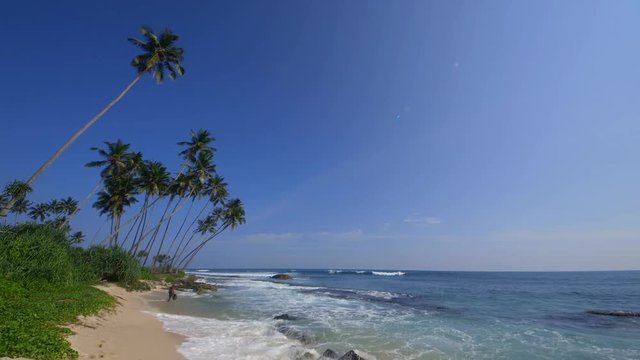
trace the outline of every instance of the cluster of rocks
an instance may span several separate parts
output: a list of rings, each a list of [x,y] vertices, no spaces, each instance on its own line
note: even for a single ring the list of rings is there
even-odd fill
[[[181,279],[174,281],[173,286],[178,290],[183,290],[181,291],[190,290],[195,292],[198,294],[202,294],[210,292],[217,291],[217,286],[213,284],[210,284],[202,282],[196,281],[196,279],[192,277]]]
[[[292,326],[282,324],[277,326],[277,330],[288,337],[295,339],[306,345],[313,343],[313,337],[299,330]],[[322,355],[316,360],[326,360],[330,359],[347,360],[366,360],[360,356],[353,350],[351,350],[341,356],[331,349],[326,349]],[[274,316],[273,320],[285,320],[290,321],[297,320],[297,317],[296,317],[286,313]],[[305,359],[310,357],[305,356]]]
[[[343,356],[339,357],[337,353],[331,349],[327,349],[318,360],[334,359],[343,360],[365,360],[364,358],[360,356],[353,350],[351,350],[344,354]]]

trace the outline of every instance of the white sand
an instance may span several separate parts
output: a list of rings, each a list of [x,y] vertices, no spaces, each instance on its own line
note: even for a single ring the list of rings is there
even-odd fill
[[[73,348],[79,352],[79,359],[111,359],[144,360],[149,359],[184,360],[183,356],[177,352],[177,348],[183,341],[184,337],[164,330],[160,321],[152,315],[142,312],[150,309],[145,299],[145,293],[131,292],[114,285],[98,287],[115,297],[118,303],[114,311],[104,312],[98,316],[80,318],[79,323],[69,326],[75,334],[68,338]],[[157,292],[150,296],[160,296]]]

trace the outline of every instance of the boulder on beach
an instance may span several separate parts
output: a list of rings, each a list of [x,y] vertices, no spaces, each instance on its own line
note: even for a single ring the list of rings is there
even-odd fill
[[[281,280],[289,280],[293,278],[290,275],[286,274],[278,274],[271,276],[272,279]]]
[[[640,311],[636,312],[636,311],[611,310],[589,310],[588,313],[596,315],[610,316],[623,317],[640,317]]]
[[[338,357],[339,357],[337,353],[331,349],[326,349],[323,353],[320,359],[338,359]]]
[[[358,355],[354,350],[351,350],[349,351],[337,360],[365,360],[365,359]]]

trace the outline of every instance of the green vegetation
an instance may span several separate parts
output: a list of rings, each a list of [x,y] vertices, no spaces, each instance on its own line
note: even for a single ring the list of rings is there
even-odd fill
[[[38,360],[77,358],[77,353],[70,346],[64,337],[70,334],[70,330],[61,326],[74,321],[79,315],[91,315],[114,305],[114,299],[107,294],[86,284],[68,285],[60,286],[44,281],[13,281],[0,277],[0,335],[0,356],[17,357],[26,357]]]
[[[173,173],[162,163],[146,159],[123,141],[105,142],[105,148],[91,148],[100,157],[85,166],[100,169],[99,182],[81,203],[70,197],[33,204],[28,198],[34,182],[70,145],[119,101],[146,74],[151,74],[158,83],[162,82],[166,74],[173,80],[185,72],[181,65],[184,50],[175,46],[178,37],[167,29],[158,36],[149,28],[143,26],[140,31],[144,39],[128,39],[143,52],[134,57],[131,64],[136,70],[136,77],[121,93],[78,131],[25,182],[16,180],[7,184],[0,195],[0,216],[5,225],[0,227],[0,356],[22,356],[38,359],[61,359],[78,357],[64,338],[70,331],[62,326],[82,315],[90,315],[115,304],[110,296],[91,286],[99,281],[115,282],[130,290],[145,290],[150,287],[140,279],[174,281],[185,276],[184,270],[206,245],[228,229],[234,229],[245,222],[245,213],[240,199],[231,199],[223,177],[218,174],[214,161],[213,136],[206,130],[192,131],[190,140],[179,142],[181,165],[179,170]],[[95,194],[93,207],[109,220],[109,234],[100,241],[83,247],[84,233],[72,231],[71,220]],[[204,285],[195,284],[193,289],[205,291]],[[13,215],[13,222],[8,226],[8,215]],[[150,268],[145,267],[150,260]]]
[[[73,321],[80,315],[90,315],[114,305],[114,298],[90,285],[105,275],[114,276],[121,280],[135,280],[129,274],[140,273],[139,264],[127,254],[122,255],[116,250],[91,248],[87,250],[75,247],[73,238],[67,235],[67,231],[54,224],[23,224],[16,226],[5,226],[0,228],[0,320],[0,356],[16,357],[21,356],[36,359],[54,359],[75,358],[77,355],[64,338],[70,331],[61,326]],[[103,267],[101,260],[108,256],[121,266]],[[109,255],[100,257],[94,254]]]

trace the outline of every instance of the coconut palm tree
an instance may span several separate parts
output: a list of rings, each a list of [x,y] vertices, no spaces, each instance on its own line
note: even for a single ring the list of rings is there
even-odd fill
[[[40,203],[38,204],[32,205],[29,210],[28,216],[32,219],[36,221],[42,222],[50,216],[50,208],[49,204],[45,203]]]
[[[62,207],[63,211],[66,215],[70,215],[74,213],[77,209],[78,203],[78,201],[70,197],[67,197],[67,198],[60,200]]]
[[[77,245],[83,242],[83,241],[85,237],[83,233],[79,231],[68,235],[68,241],[70,245]]]
[[[109,238],[110,245],[118,245],[118,232],[120,228],[121,219],[125,209],[138,201],[135,196],[138,192],[134,179],[130,174],[120,174],[122,175],[112,176],[105,181],[105,189],[98,193],[98,199],[94,204],[94,208],[98,209],[101,215],[106,214],[111,220],[111,233],[115,235]]]
[[[191,130],[191,139],[187,141],[178,142],[178,145],[185,146],[185,150],[181,151],[180,154],[183,158],[188,161],[194,157],[201,152],[208,152],[215,153],[216,149],[208,145],[215,140],[207,130],[202,129],[197,131]]]
[[[101,149],[96,147],[92,147],[91,150],[97,152],[102,159],[90,162],[85,165],[87,167],[99,167],[103,168],[100,174],[103,179],[129,171],[131,171],[135,169],[141,158],[141,154],[130,152],[130,144],[123,143],[119,138],[116,142],[111,142],[105,141],[106,149]]]
[[[4,199],[5,205],[13,200],[14,203],[19,200],[24,199],[33,191],[30,185],[24,182],[18,180],[14,180],[7,184],[3,190],[2,195]],[[9,210],[10,208],[6,209]]]
[[[26,198],[22,198],[18,200],[17,200],[11,209],[11,211],[14,215],[14,223],[17,223],[18,216],[22,214],[24,214],[28,212],[31,205],[31,203]]]
[[[79,137],[105,114],[109,110],[125,96],[142,77],[145,74],[151,74],[157,83],[162,83],[167,72],[172,81],[185,73],[185,69],[181,65],[184,53],[184,49],[174,46],[179,37],[167,29],[158,36],[148,27],[144,26],[139,29],[144,39],[129,38],[128,40],[142,51],[142,53],[134,57],[131,64],[136,70],[136,77],[121,91],[119,95],[103,108],[54,153],[29,179],[26,183],[31,186],[40,175]],[[10,199],[0,210],[0,217],[6,216],[9,210],[18,199]]]

